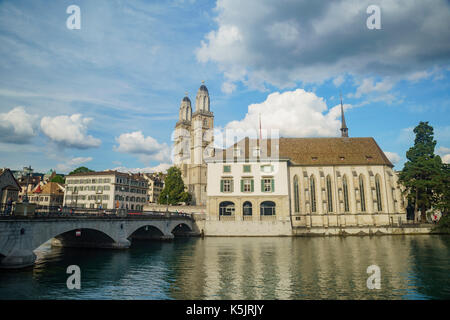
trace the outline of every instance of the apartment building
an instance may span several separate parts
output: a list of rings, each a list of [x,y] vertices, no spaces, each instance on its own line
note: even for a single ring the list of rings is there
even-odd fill
[[[157,203],[164,186],[164,181],[158,176],[154,174],[150,174],[146,173],[148,174],[143,174],[143,177],[147,180],[148,184],[147,197],[147,201],[150,203]]]
[[[70,207],[92,208],[115,209],[142,210],[147,198],[148,182],[142,175],[138,174],[122,173],[117,171],[107,170],[109,171],[79,173],[70,175],[66,177],[66,190],[64,198],[64,205]]]

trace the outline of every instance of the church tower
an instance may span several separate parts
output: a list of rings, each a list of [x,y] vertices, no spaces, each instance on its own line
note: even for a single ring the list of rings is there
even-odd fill
[[[344,114],[344,112],[342,100],[342,93],[341,95],[341,127],[340,132],[341,130],[341,137],[348,137],[348,129],[346,125]]]
[[[188,192],[192,195],[191,205],[206,205],[207,167],[205,161],[205,157],[212,155],[208,149],[208,145],[212,145],[213,141],[214,116],[210,109],[210,99],[208,90],[203,81],[202,84],[198,90],[195,102],[195,112],[192,113],[191,101],[186,94],[181,103],[179,111],[179,120],[175,126],[174,149],[174,164],[180,168],[182,173],[182,177]]]
[[[210,99],[208,90],[203,81],[202,84],[198,90],[196,100],[195,111],[192,116],[192,125],[191,146],[192,150],[191,157],[191,185],[189,186],[194,205],[206,205],[207,167],[205,160],[207,150],[206,149],[207,146],[212,143],[213,136],[212,131],[214,127],[214,116],[210,109]]]
[[[174,164],[181,169],[182,173],[187,174],[187,169],[186,164],[190,163],[191,151],[190,143],[191,139],[191,135],[192,127],[191,129],[192,111],[191,102],[186,93],[185,97],[181,101],[179,112],[179,119],[175,126],[174,147]]]

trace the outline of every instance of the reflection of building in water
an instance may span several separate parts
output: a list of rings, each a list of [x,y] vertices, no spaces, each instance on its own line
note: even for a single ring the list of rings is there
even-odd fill
[[[412,243],[413,237],[358,237],[336,238],[207,238],[197,242],[192,253],[192,259],[184,260],[175,277],[173,298],[202,299],[351,299],[398,299],[407,294],[410,283],[407,275],[410,270]],[[378,265],[381,271],[381,290],[368,290],[367,280],[371,274],[367,274],[367,268],[371,265]]]

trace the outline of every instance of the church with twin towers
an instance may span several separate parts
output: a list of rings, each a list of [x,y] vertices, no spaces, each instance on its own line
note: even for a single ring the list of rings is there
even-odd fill
[[[406,220],[406,202],[393,165],[373,137],[350,137],[341,100],[341,127],[334,137],[281,138],[246,137],[223,149],[214,148],[214,116],[210,109],[210,96],[207,88],[202,82],[195,99],[195,112],[187,95],[182,99],[174,135],[174,164],[181,169],[182,177],[188,192],[192,195],[191,205],[205,206],[209,228],[204,231],[211,235],[288,235],[295,231],[315,229],[338,233],[344,228],[357,232],[377,232],[367,228],[377,227],[381,233],[387,225],[399,225]]]
[[[207,166],[204,160],[204,154],[214,155],[212,146],[213,140],[214,116],[210,109],[210,99],[208,90],[203,81],[198,90],[195,101],[195,111],[192,113],[192,105],[191,101],[187,95],[182,99],[179,111],[179,119],[175,126],[174,147],[174,163],[181,171],[183,180],[188,191],[192,197],[191,205],[206,205],[207,197]]]

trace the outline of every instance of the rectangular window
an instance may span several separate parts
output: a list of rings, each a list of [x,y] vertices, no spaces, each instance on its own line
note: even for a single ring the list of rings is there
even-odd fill
[[[249,165],[243,165],[243,171],[244,173],[248,173],[251,172],[251,166]]]
[[[254,190],[254,184],[253,179],[249,179],[249,178],[247,179],[242,179],[241,182],[241,192],[253,192]]]
[[[230,173],[231,171],[231,166],[229,165],[224,165],[223,168],[223,172],[226,173]]]
[[[265,178],[261,180],[261,188],[262,192],[274,192],[274,179],[272,178]]]
[[[273,172],[273,166],[271,165],[262,165],[261,167],[261,171],[264,173],[269,173]]]
[[[231,179],[222,179],[221,182],[221,192],[233,192],[233,180]]]
[[[255,147],[253,150],[253,157],[260,157],[260,149],[259,147]]]
[[[238,148],[234,148],[233,151],[233,156],[236,157],[240,157],[241,155],[241,150]]]

